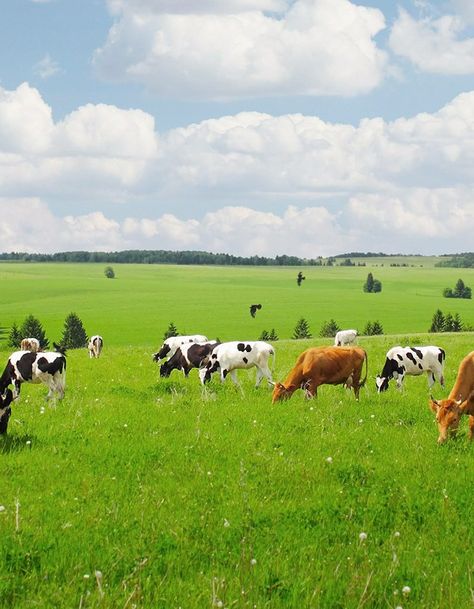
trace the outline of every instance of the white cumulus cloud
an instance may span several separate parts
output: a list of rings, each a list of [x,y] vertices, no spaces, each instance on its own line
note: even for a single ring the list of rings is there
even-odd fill
[[[406,11],[402,9],[391,31],[389,44],[393,52],[407,59],[423,71],[433,73],[459,75],[474,74],[474,38],[464,35],[467,24],[459,15],[447,15],[437,18],[426,18],[418,20],[414,18]]]
[[[116,1],[111,4],[118,16],[103,47],[96,51],[94,60],[98,73],[105,79],[138,82],[161,95],[220,100],[243,97],[279,95],[335,95],[350,96],[368,92],[382,82],[387,57],[373,39],[385,26],[384,14],[377,9],[354,4],[348,0],[297,0],[279,15],[267,14],[264,9],[283,8],[285,3],[262,0],[255,2],[204,2],[199,13],[192,9],[190,2],[180,2],[181,11],[172,11],[169,2],[129,2]],[[225,6],[236,12],[216,10],[218,6]]]

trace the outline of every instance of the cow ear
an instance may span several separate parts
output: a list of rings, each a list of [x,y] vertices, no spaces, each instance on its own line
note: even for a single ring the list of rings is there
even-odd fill
[[[437,413],[440,406],[439,402],[436,400],[431,396],[430,397],[430,407],[433,412]]]

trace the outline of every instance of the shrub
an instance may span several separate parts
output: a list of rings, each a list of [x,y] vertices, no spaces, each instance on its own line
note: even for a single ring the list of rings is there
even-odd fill
[[[71,313],[65,318],[63,333],[61,340],[61,344],[64,348],[71,349],[85,347],[87,344],[87,334],[80,318],[75,313]]]
[[[472,299],[472,291],[470,287],[466,287],[462,279],[459,279],[456,284],[456,285],[453,291],[451,288],[445,288],[443,291],[443,296],[447,298],[459,298]]]
[[[335,337],[336,333],[340,330],[340,328],[336,322],[332,319],[328,320],[330,321],[324,322],[319,334],[322,337]]]
[[[382,290],[382,284],[379,280],[375,279],[374,280],[373,274],[369,271],[366,281],[363,286],[363,291],[369,293],[374,293],[381,292]]]
[[[297,323],[294,330],[292,338],[295,339],[300,339],[311,338],[312,336],[309,330],[309,325],[307,321],[302,317]]]
[[[163,340],[167,340],[166,339],[171,337],[178,336],[179,332],[173,322],[170,322],[170,323],[163,337]]]
[[[258,340],[265,341],[269,340],[269,333],[265,330],[263,330]]]
[[[29,315],[24,321],[19,331],[20,335],[20,340],[24,338],[35,338],[39,341],[41,349],[47,349],[49,346],[49,341],[46,336],[44,330],[40,321],[32,315]]]
[[[112,267],[111,266],[107,266],[104,271],[105,276],[108,278],[115,278],[115,273]]]

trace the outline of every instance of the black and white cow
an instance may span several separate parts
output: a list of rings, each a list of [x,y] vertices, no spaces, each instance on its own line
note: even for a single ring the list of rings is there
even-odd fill
[[[212,351],[219,344],[216,340],[211,342],[195,343],[189,343],[182,345],[175,351],[174,355],[160,366],[160,377],[169,377],[173,369],[182,370],[185,376],[188,377],[190,370],[194,368],[199,368],[206,364]]]
[[[165,357],[170,358],[173,356],[179,346],[189,343],[203,343],[208,342],[209,339],[203,335],[184,335],[182,336],[171,337],[165,340],[157,353],[153,354],[153,361],[157,362]]]
[[[6,433],[11,412],[10,404],[13,400],[12,390],[8,389],[3,397],[0,393],[0,435]]]
[[[64,396],[65,389],[66,357],[64,352],[52,351],[41,352],[37,353],[29,351],[15,351],[9,358],[6,366],[0,378],[0,394],[4,392],[8,385],[13,384],[13,398],[16,399],[19,395],[22,382],[28,382],[36,384],[41,383],[45,384],[49,390],[47,397],[48,400],[56,394],[61,400]]]
[[[379,393],[388,389],[389,380],[393,378],[396,380],[398,390],[402,388],[405,375],[410,375],[417,376],[427,372],[429,388],[433,386],[435,379],[444,387],[444,378],[443,374],[445,358],[445,354],[444,350],[436,346],[414,347],[404,347],[398,346],[392,348],[387,352],[384,366],[380,376],[376,376],[376,386]]]
[[[224,382],[227,375],[229,374],[234,384],[239,385],[236,374],[236,369],[247,369],[253,367],[257,367],[256,386],[257,388],[264,376],[271,385],[272,383],[272,376],[268,366],[269,357],[275,354],[273,347],[269,344],[262,341],[233,341],[219,344],[213,350],[207,364],[198,371],[202,385],[211,379],[212,374],[220,370],[221,381]]]
[[[99,358],[104,344],[102,336],[98,335],[95,335],[90,338],[88,345],[89,357],[92,358]]]

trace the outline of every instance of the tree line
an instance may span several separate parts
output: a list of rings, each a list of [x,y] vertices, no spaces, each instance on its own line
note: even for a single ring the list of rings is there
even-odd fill
[[[40,262],[105,263],[164,264],[193,265],[223,265],[274,266],[321,266],[325,263],[322,257],[308,259],[295,256],[281,255],[273,257],[255,256],[248,257],[222,253],[214,253],[202,251],[139,250],[124,250],[126,251],[106,252],[72,251],[47,254],[18,252],[0,253],[0,260],[7,261]]]

